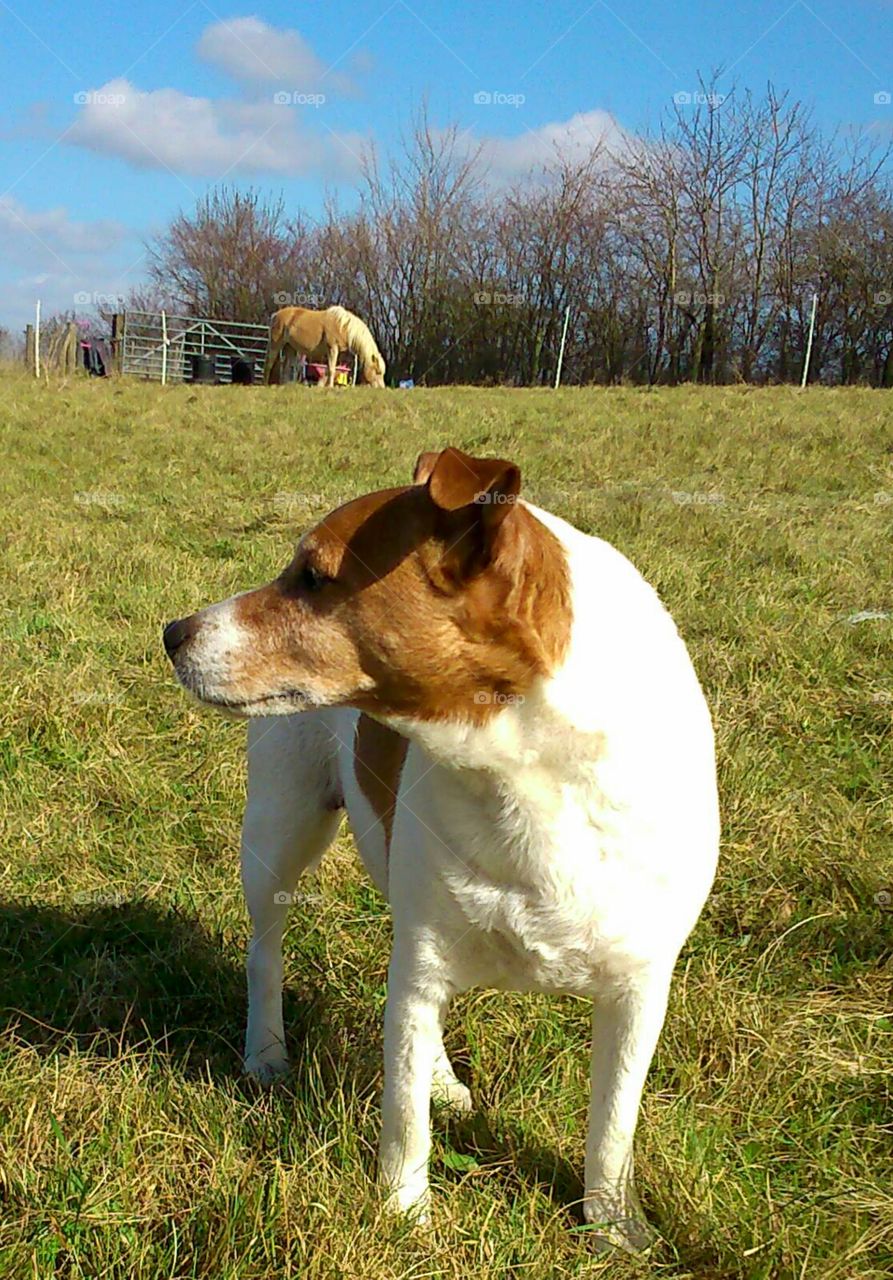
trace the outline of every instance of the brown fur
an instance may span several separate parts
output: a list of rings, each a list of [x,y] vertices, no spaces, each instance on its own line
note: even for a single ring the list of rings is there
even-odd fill
[[[400,781],[409,743],[406,738],[367,715],[361,715],[357,723],[354,741],[354,758],[357,783],[384,829],[386,858],[389,852]]]
[[[473,459],[451,448],[436,456],[425,483],[366,495],[334,511],[304,537],[292,562],[276,581],[236,600],[237,620],[253,634],[237,681],[240,698],[254,699],[277,687],[303,688],[305,683],[332,688],[332,699],[371,713],[483,722],[560,662],[570,635],[570,585],[563,550],[555,537],[516,499],[521,473],[513,464],[493,459]],[[327,576],[319,590],[308,588],[308,570]]]

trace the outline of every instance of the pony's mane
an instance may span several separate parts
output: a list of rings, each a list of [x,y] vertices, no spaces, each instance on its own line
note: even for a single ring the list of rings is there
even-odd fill
[[[366,364],[375,356],[383,369],[384,361],[370,330],[362,319],[342,306],[334,305],[327,309],[342,326],[347,338],[349,349],[357,354],[361,361]]]

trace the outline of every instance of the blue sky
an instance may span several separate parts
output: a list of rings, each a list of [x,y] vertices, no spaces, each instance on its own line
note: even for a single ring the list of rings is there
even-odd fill
[[[696,92],[698,72],[725,67],[721,85],[762,91],[768,81],[810,105],[820,126],[893,134],[893,107],[882,96],[893,89],[893,1],[855,0],[845,6],[825,0],[753,0],[745,5],[684,5],[666,0],[552,0],[490,0],[481,4],[393,0],[362,0],[348,5],[164,0],[131,8],[106,0],[83,4],[0,0],[3,58],[0,124],[0,325],[21,328],[39,296],[45,311],[82,306],[83,295],[120,295],[143,277],[143,240],[220,178],[283,193],[289,207],[319,213],[327,188],[350,194],[362,148],[372,142],[386,153],[410,127],[413,109],[426,99],[436,124],[456,123],[483,144],[496,176],[513,181],[555,145],[579,145],[614,129],[639,132],[655,124],[676,94]]]

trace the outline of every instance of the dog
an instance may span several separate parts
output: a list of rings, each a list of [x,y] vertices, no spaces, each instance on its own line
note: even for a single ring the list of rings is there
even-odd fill
[[[335,510],[301,538],[291,562],[274,581],[167,625],[163,641],[180,683],[204,703],[248,720],[248,797],[242,839],[242,878],[253,928],[247,963],[249,998],[245,1067],[268,1080],[288,1070],[282,1012],[282,939],[289,903],[300,873],[315,865],[334,837],[345,808],[364,864],[393,908],[393,934],[385,1018],[380,1174],[389,1208],[426,1216],[431,1097],[466,1111],[472,1102],[445,1054],[441,1033],[451,997],[472,987],[582,995],[593,1001],[591,1080],[582,1210],[604,1244],[640,1249],[652,1239],[633,1182],[633,1138],[644,1080],[663,1024],[674,963],[705,902],[716,868],[720,827],[711,717],[685,645],[654,590],[618,550],[521,499],[518,466],[449,448],[419,457],[412,484],[362,496]]]

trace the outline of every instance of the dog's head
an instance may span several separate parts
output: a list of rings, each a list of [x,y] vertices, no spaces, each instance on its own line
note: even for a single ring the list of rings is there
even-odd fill
[[[165,628],[164,644],[181,683],[203,701],[240,716],[287,714],[310,707],[349,705],[379,716],[483,721],[560,662],[570,628],[568,570],[560,543],[517,499],[521,471],[507,460],[471,458],[455,449],[420,456],[412,485],[366,495],[338,508],[302,537],[290,564],[272,583],[204,609]]]

